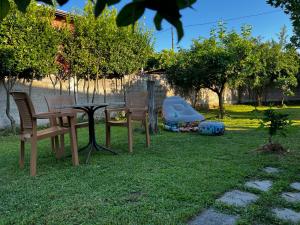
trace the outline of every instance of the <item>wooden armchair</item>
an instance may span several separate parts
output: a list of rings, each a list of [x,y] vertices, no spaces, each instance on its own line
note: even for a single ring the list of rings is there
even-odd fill
[[[62,112],[60,111],[71,112],[75,114],[79,113],[83,113],[85,111],[70,108],[62,109],[60,107],[74,105],[74,98],[71,96],[45,96],[45,100],[47,104],[49,112]],[[78,123],[75,118],[75,124],[76,138],[77,136],[77,129],[85,127],[89,127],[88,122],[84,122]],[[54,150],[58,148],[59,143],[58,136],[51,138],[52,149]],[[50,123],[53,127],[54,126],[58,124],[57,118],[52,118],[50,119]],[[63,118],[63,126],[68,127],[70,127],[70,124],[68,122],[67,117]],[[63,143],[64,141],[64,135],[61,135],[60,138]]]
[[[126,98],[125,107],[121,108],[105,109],[106,125],[106,146],[109,147],[111,142],[111,126],[120,126],[127,127],[128,131],[128,146],[129,152],[132,152],[133,145],[132,128],[132,121],[141,121],[145,127],[146,139],[146,146],[149,147],[150,145],[150,139],[148,123],[148,92],[130,92],[132,93],[127,93]],[[111,112],[117,113],[115,112],[125,112],[126,119],[122,121],[111,120]]]
[[[42,113],[36,113],[33,106],[32,102],[27,93],[23,92],[10,92],[14,99],[18,108],[20,117],[20,139],[21,143],[20,148],[20,158],[19,162],[20,168],[24,168],[24,162],[25,142],[30,141],[31,145],[30,168],[30,172],[31,176],[36,176],[37,158],[37,141],[43,139],[48,138],[67,133],[70,133],[70,137],[72,152],[72,161],[75,166],[79,164],[76,140],[75,129],[75,117],[73,113],[56,113],[52,112]],[[69,128],[62,127],[57,125],[41,130],[37,130],[37,119],[44,119],[59,118],[66,117],[71,125]],[[63,152],[64,147],[61,141],[61,149]]]

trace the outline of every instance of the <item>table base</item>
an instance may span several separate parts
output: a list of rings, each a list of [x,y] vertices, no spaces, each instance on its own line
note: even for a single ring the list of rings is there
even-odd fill
[[[106,151],[111,153],[115,155],[117,155],[117,153],[108,148],[98,144],[99,143],[93,142],[91,142],[89,143],[85,146],[79,149],[78,151],[80,152],[87,151],[87,154],[86,163],[88,163],[90,159],[91,153],[94,151],[100,152],[101,151]]]

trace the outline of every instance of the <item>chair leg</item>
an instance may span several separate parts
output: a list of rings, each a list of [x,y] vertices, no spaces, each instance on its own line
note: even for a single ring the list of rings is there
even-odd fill
[[[55,149],[54,153],[55,151],[55,155],[59,149],[59,138],[60,137],[56,136],[54,138],[54,146],[55,144],[54,151]]]
[[[69,130],[71,146],[72,156],[72,160],[73,166],[77,166],[79,165],[78,152],[77,140],[76,133],[75,124],[75,120],[72,116],[72,118],[68,118],[69,120],[70,127]]]
[[[129,121],[127,126],[128,128],[128,148],[130,153],[132,153],[133,149],[133,145],[132,141],[133,143],[132,130],[132,125],[131,121]]]
[[[144,126],[145,125],[146,141],[146,147],[149,147],[150,145],[150,140],[149,127],[148,118],[146,117],[144,122],[145,122]]]
[[[75,135],[76,139],[76,144],[78,147],[78,131],[76,127],[75,129],[75,133],[76,137]]]
[[[53,153],[57,152],[56,151],[55,146],[55,137],[51,137],[51,148]]]
[[[21,140],[20,147],[20,157],[19,162],[19,166],[22,170],[24,168],[24,164],[25,152],[25,142]]]
[[[62,134],[61,133],[59,140],[57,136],[56,146],[57,144],[56,151],[55,150],[56,157],[57,159],[61,159],[65,153],[65,136]]]
[[[106,147],[110,147],[111,145],[111,127],[108,125],[106,125]]]
[[[32,138],[31,141],[31,149],[30,166],[30,174],[31,176],[35,176],[36,175],[37,165],[37,140],[36,138]]]
[[[60,145],[56,152],[56,156],[58,159],[62,158],[62,157],[64,154],[64,145],[65,147],[64,139],[64,135],[62,135],[64,134],[60,135]]]

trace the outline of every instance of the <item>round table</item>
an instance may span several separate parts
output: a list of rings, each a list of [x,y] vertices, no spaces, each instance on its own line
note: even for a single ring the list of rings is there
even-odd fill
[[[77,104],[69,106],[67,106],[75,109],[79,109],[82,110],[86,112],[88,116],[89,132],[89,143],[84,147],[79,150],[79,151],[88,150],[88,153],[86,161],[87,162],[89,161],[91,153],[94,151],[107,151],[114,154],[118,154],[117,153],[108,148],[105,147],[97,143],[95,133],[95,124],[94,115],[95,111],[101,108],[107,107],[109,105],[105,103],[97,104],[91,103],[88,103],[84,104]]]

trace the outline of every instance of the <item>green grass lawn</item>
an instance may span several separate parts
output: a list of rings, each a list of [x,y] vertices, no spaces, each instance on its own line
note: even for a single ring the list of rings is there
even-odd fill
[[[255,149],[267,141],[267,130],[258,129],[259,123],[257,116],[251,112],[254,108],[250,106],[227,106],[228,117],[224,121],[227,128],[225,136],[202,136],[192,133],[174,133],[162,131],[157,135],[151,137],[151,148],[145,148],[145,135],[139,132],[134,132],[134,154],[129,154],[127,150],[127,134],[125,128],[112,128],[112,147],[118,151],[119,155],[112,155],[104,153],[96,153],[92,155],[90,164],[82,164],[78,167],[72,167],[71,158],[56,160],[51,151],[49,139],[38,143],[38,174],[35,178],[29,177],[29,154],[30,144],[27,145],[26,163],[24,171],[18,168],[19,141],[16,136],[6,136],[0,137],[0,224],[146,224],[186,224],[188,220],[206,208],[214,207],[222,211],[241,215],[241,224],[285,224],[273,219],[270,212],[270,208],[278,206],[288,206],[300,212],[300,204],[290,205],[282,201],[278,194],[285,190],[289,190],[289,183],[300,180],[300,107],[296,106],[277,110],[291,114],[290,118],[295,122],[287,138],[277,137],[276,139],[290,149],[290,153],[284,156],[257,153]],[[261,194],[258,202],[245,209],[226,207],[215,203],[215,199],[227,191],[237,188],[241,190],[246,190],[242,185],[251,178],[271,178],[274,182],[273,189],[269,193]],[[260,171],[264,166],[273,166],[283,169],[284,173],[277,175],[266,175]],[[104,144],[104,124],[97,124],[97,135],[100,142]],[[81,147],[87,142],[87,130],[81,129],[78,136]],[[212,116],[214,112],[203,113],[208,117]],[[84,163],[85,156],[80,154],[80,160]],[[258,108],[262,110],[267,108]]]

